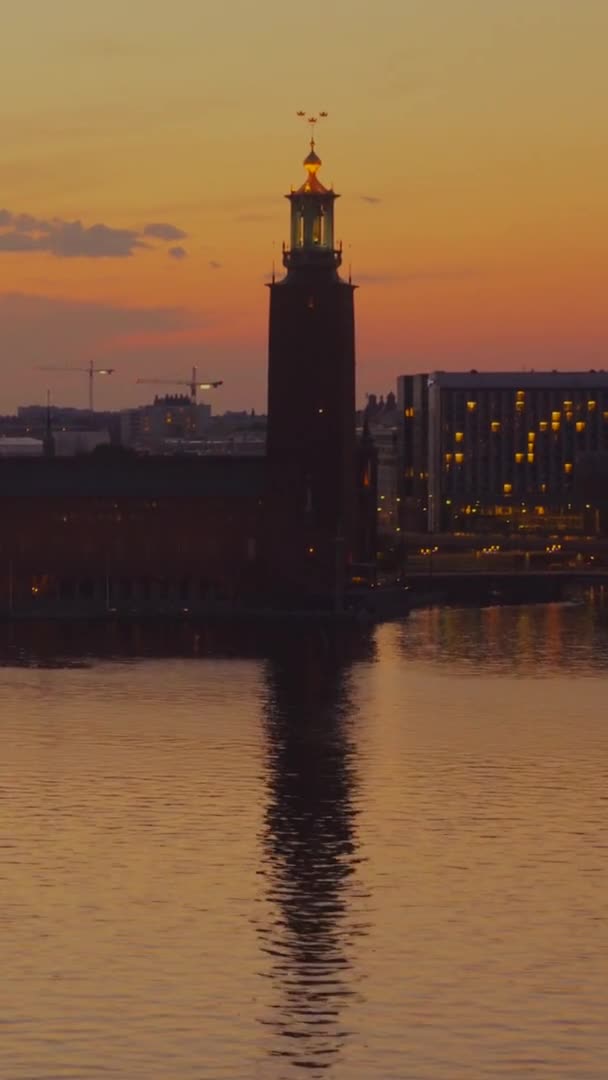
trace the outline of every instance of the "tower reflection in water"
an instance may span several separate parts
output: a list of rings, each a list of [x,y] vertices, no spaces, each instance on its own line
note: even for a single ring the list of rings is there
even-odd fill
[[[263,1020],[275,1030],[270,1053],[290,1060],[283,1063],[319,1071],[331,1067],[347,1035],[340,1018],[345,999],[355,991],[351,959],[352,939],[364,930],[357,922],[357,894],[355,872],[357,861],[357,782],[353,745],[350,670],[354,660],[372,656],[372,644],[368,637],[330,639],[320,632],[282,643],[267,664],[268,696],[266,713],[269,799],[265,819],[262,874],[266,877],[270,916],[267,923],[260,931],[273,982],[272,1009]]]

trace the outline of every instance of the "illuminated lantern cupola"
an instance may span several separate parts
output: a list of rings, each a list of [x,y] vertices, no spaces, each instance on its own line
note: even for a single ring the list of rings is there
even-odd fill
[[[315,139],[310,139],[310,150],[303,163],[307,174],[304,182],[298,189],[292,189],[287,197],[291,204],[291,247],[283,249],[283,263],[289,271],[302,267],[318,268],[325,267],[335,271],[341,263],[341,250],[336,250],[334,243],[334,203],[337,195],[332,188],[326,188],[317,175],[322,163],[315,149]]]

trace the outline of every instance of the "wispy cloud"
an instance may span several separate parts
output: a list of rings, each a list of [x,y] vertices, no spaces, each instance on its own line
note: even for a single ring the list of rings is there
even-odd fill
[[[176,241],[184,239],[187,234],[181,229],[169,223],[151,223],[145,225],[143,231],[144,236],[155,238],[168,241]]]
[[[34,391],[31,372],[39,364],[58,364],[79,366],[93,356],[121,370],[121,380],[129,382],[129,369],[149,354],[161,353],[169,363],[183,350],[190,351],[206,332],[211,316],[209,312],[193,311],[178,307],[141,307],[55,297],[38,294],[0,294],[0,323],[3,337],[5,390],[9,386],[19,398]],[[67,376],[59,376],[58,388],[70,394],[72,385]],[[74,392],[78,393],[78,382]]]
[[[222,263],[219,262],[215,260],[210,260],[209,263],[209,267],[213,270],[218,270],[222,268]]]
[[[429,282],[429,283],[449,281],[464,281],[482,276],[482,270],[472,267],[450,268],[439,267],[435,268],[420,268],[402,272],[382,271],[363,272],[355,275],[357,283],[371,285],[379,285],[395,283]]]
[[[251,212],[244,212],[237,215],[234,220],[238,223],[250,224],[265,223],[273,220],[274,216],[270,213],[258,212],[253,211]]]
[[[132,228],[116,228],[103,223],[86,226],[80,220],[70,221],[57,218],[45,219],[37,218],[25,213],[16,213],[0,208],[0,252],[11,253],[44,252],[59,258],[128,258],[150,247],[150,240],[169,242],[185,238],[186,233],[174,225],[167,223],[152,223],[144,226],[143,230]]]
[[[185,248],[178,245],[179,246],[174,246],[168,249],[168,255],[172,258],[176,260],[182,260],[187,257],[187,252]]]
[[[360,200],[370,205],[377,205],[382,202],[382,198],[378,197],[364,194],[360,195]]]

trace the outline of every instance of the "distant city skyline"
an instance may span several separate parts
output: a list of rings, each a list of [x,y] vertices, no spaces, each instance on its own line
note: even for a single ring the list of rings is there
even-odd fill
[[[222,9],[182,0],[161,9],[136,1],[85,9],[73,0],[58,0],[52,7],[38,6],[34,31],[30,9],[14,5],[5,15],[0,167],[0,414],[45,398],[48,385],[56,402],[79,407],[87,394],[80,375],[37,373],[38,364],[83,365],[92,359],[117,370],[95,388],[98,408],[128,407],[149,400],[137,377],[186,374],[193,364],[225,385],[206,397],[214,410],[266,408],[268,298],[264,288],[288,231],[288,207],[282,196],[301,180],[308,133],[296,110],[329,111],[316,139],[325,177],[342,195],[337,207],[337,233],[357,284],[358,402],[407,371],[604,367],[608,358],[608,317],[605,312],[608,150],[603,134],[608,77],[602,55],[608,30],[608,7],[600,0],[566,4],[550,0],[395,2],[308,3],[305,28],[300,8],[232,1]]]

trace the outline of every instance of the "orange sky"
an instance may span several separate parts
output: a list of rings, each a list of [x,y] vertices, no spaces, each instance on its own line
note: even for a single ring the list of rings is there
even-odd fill
[[[357,294],[359,395],[390,390],[400,372],[436,368],[608,367],[608,317],[605,312],[608,158],[606,132],[608,5],[602,0],[342,0],[298,4],[173,0],[173,4],[109,0],[95,10],[77,0],[25,1],[3,15],[3,59],[0,72],[0,240],[0,413],[43,398],[48,384],[57,403],[84,404],[87,390],[79,376],[36,373],[36,364],[83,365],[93,356],[116,366],[116,374],[98,387],[97,404],[115,407],[148,399],[149,391],[134,384],[138,375],[186,374],[191,364],[226,384],[213,398],[214,408],[265,407],[267,296],[263,284],[288,229],[288,205],[281,195],[301,179],[307,132],[295,116],[296,109],[330,111],[316,143],[325,165],[321,176],[343,194],[337,205],[337,230],[361,287]],[[142,235],[146,224],[173,225],[175,240]]]

